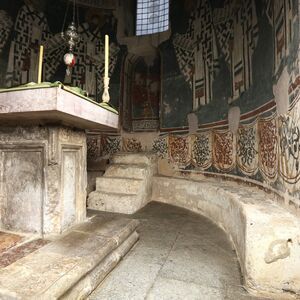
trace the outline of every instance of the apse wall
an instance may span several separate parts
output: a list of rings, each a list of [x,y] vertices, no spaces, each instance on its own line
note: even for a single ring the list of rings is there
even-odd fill
[[[160,170],[163,174],[194,177],[206,175],[245,181],[262,186],[276,193],[280,198],[298,209],[300,205],[299,183],[300,179],[299,154],[300,150],[299,63],[300,58],[299,45],[299,1],[277,0],[216,1],[218,0],[186,1],[173,0],[171,6],[171,38],[159,45],[161,61],[160,131],[151,133],[123,132],[120,136],[102,135],[101,141],[96,148],[97,136],[92,137],[90,144],[94,151],[89,155],[108,155],[117,151],[137,152],[142,151],[154,151],[160,156]]]
[[[72,14],[73,10],[72,5],[73,1],[55,0],[1,0],[0,5],[0,87],[10,87],[37,81],[37,73],[39,49],[39,45],[43,45],[45,50],[43,80],[52,82],[60,81],[67,85],[79,87],[87,93],[89,97],[97,101],[101,101],[103,90],[104,60],[104,35],[108,34],[110,38],[110,65],[109,69],[111,101],[116,107],[119,103],[120,85],[120,69],[124,50],[117,40],[117,21],[114,15],[117,5],[117,1],[109,1],[109,6],[105,1],[105,10],[102,2],[80,1],[80,5],[76,7],[75,21],[81,39],[74,49],[76,64],[71,70],[70,77],[66,73],[66,67],[63,62],[64,54],[68,52],[68,46],[61,37],[65,17],[66,17],[64,31],[73,19]]]

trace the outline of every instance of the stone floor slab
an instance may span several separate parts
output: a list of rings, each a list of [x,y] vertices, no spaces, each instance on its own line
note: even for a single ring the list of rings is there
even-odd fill
[[[148,300],[158,300],[156,299],[165,300],[176,300],[180,299],[189,300],[220,300],[224,299],[223,291],[215,288],[204,286],[197,285],[193,283],[177,280],[158,277],[153,286],[149,292],[146,298]]]
[[[186,300],[192,299],[207,300],[227,299],[231,300],[252,300],[251,296],[241,289],[241,279],[236,256],[224,232],[209,220],[184,209],[158,203],[151,203],[131,217],[141,221],[139,229],[140,239],[139,243],[131,250],[127,256],[97,289],[90,295],[89,300],[100,300],[105,299],[109,300],[144,299],[165,300],[163,299]],[[241,295],[241,299],[237,297]]]

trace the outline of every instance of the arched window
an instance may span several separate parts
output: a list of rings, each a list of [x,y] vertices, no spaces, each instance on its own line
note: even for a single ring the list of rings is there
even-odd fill
[[[144,35],[157,33],[167,31],[169,27],[169,0],[137,0],[137,10],[136,31],[136,35]]]

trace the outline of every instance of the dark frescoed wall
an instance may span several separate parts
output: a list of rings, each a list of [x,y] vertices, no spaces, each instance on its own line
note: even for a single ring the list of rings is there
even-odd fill
[[[170,7],[170,38],[160,43],[159,48],[161,60],[161,93],[159,111],[160,125],[157,133],[138,133],[130,126],[122,126],[132,134],[122,132],[121,136],[101,136],[106,154],[118,151],[141,151],[150,149],[159,155],[162,173],[167,175],[178,174],[220,176],[261,185],[278,193],[287,203],[291,203],[298,208],[300,195],[300,114],[299,89],[300,85],[299,12],[299,3],[295,0],[248,0],[244,1],[226,0],[187,0],[183,1],[173,0]],[[128,113],[123,115],[123,124],[130,125],[132,116]],[[127,95],[124,101],[131,97]]]
[[[171,6],[172,38],[160,46],[163,59],[163,89],[161,129],[180,129],[187,125],[187,114],[193,111],[198,117],[200,125],[227,119],[228,109],[232,106],[239,106],[242,114],[249,112],[261,106],[274,99],[273,86],[277,81],[286,65],[290,74],[293,70],[293,62],[297,59],[298,41],[298,1],[278,0],[274,1],[262,0],[231,1],[203,0],[199,1],[173,1]]]
[[[108,9],[85,6],[84,0],[80,1],[78,22],[81,40],[74,51],[78,61],[68,77],[62,59],[67,50],[60,37],[67,0],[44,1],[30,0],[3,0],[0,4],[0,85],[9,87],[37,80],[38,45],[42,43],[45,47],[44,79],[48,81],[59,81],[85,89],[92,98],[100,102],[103,88],[102,79],[104,71],[104,34],[108,33],[111,37],[110,84],[111,103],[120,108],[122,128],[117,135],[101,134],[92,137],[89,143],[90,157],[100,159],[118,151],[154,151],[159,155],[164,167],[177,171],[225,176],[258,184],[276,191],[288,201],[298,204],[300,196],[300,113],[299,90],[300,84],[299,17],[299,4],[297,0],[172,0],[170,8],[170,30],[164,33],[141,37],[134,36],[134,26],[135,8],[134,1],[98,1],[111,4]]]
[[[100,102],[103,90],[102,77],[104,73],[104,34],[110,34],[110,62],[109,75],[111,79],[111,96],[113,104],[118,105],[120,89],[120,73],[123,50],[116,40],[117,21],[113,14],[116,5],[112,3],[108,10],[101,7],[90,7],[83,1],[79,1],[76,17],[80,37],[80,41],[76,46],[74,52],[76,59],[76,64],[72,69],[69,77],[66,73],[66,68],[63,62],[63,57],[68,49],[61,37],[60,33],[63,27],[65,14],[69,6],[65,27],[72,21],[72,1],[58,0],[49,1],[43,0],[13,0],[9,1],[3,0],[0,4],[0,30],[1,34],[0,49],[0,86],[9,87],[37,81],[38,55],[40,43],[44,45],[45,51],[43,80],[48,81],[60,81],[66,84],[79,87],[87,91],[88,95]]]

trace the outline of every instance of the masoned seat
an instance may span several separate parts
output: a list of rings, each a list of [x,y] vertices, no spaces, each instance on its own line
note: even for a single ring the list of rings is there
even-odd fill
[[[249,291],[276,296],[284,291],[293,294],[300,294],[300,222],[299,218],[275,202],[271,195],[257,188],[231,182],[214,179],[203,179],[198,181],[160,176],[154,176],[153,181],[153,187],[152,200],[179,206],[201,214],[211,219],[226,232],[233,244],[239,259],[245,286]]]

